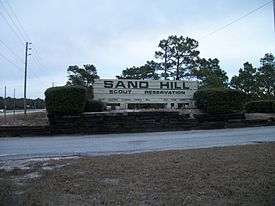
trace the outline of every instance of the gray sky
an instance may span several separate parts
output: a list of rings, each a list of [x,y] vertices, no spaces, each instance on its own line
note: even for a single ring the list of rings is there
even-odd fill
[[[198,40],[202,58],[219,58],[222,68],[228,73],[229,77],[237,73],[242,64],[247,61],[252,62],[255,66],[259,66],[259,59],[269,52],[275,53],[275,34],[273,24],[273,18],[272,3],[260,10],[219,32],[212,35],[208,34],[225,25],[269,1],[267,0],[168,0],[83,0],[1,0],[8,9],[7,1],[18,17],[32,42],[32,47],[36,50],[30,58],[28,81],[28,97],[44,97],[44,92],[54,81],[57,86],[65,83],[67,77],[66,68],[71,65],[95,64],[101,78],[113,78],[127,67],[141,65],[154,58],[154,53],[160,40],[174,34],[188,36]],[[24,42],[19,40],[2,16],[0,15],[0,39],[17,55],[16,57],[0,43],[0,52],[17,64],[19,68],[8,62],[0,56],[0,96],[2,96],[5,84],[8,88],[8,95],[12,96],[13,88],[16,88],[18,97],[23,97],[23,80],[24,66],[22,61],[24,57]],[[3,14],[8,18],[2,5],[0,3],[0,14]]]

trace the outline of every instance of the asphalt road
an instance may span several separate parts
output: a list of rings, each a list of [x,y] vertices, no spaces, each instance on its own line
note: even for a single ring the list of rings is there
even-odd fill
[[[201,148],[216,147],[237,145],[254,144],[252,143],[275,141],[275,127],[257,127],[253,128],[230,129],[210,130],[169,132],[122,134],[96,135],[74,136],[37,137],[29,137],[19,138],[15,137],[11,138],[0,138],[0,161],[26,159],[32,158],[51,157],[65,156],[86,155],[126,154],[140,152],[156,151]]]
[[[46,110],[44,109],[28,109],[27,112],[28,113],[42,112]],[[13,113],[14,111],[12,110],[6,110],[6,114],[7,116],[9,115],[13,115],[14,113]],[[16,110],[15,109],[15,114],[24,114],[24,110]],[[0,110],[0,117],[3,116],[4,116],[4,111],[2,110]]]

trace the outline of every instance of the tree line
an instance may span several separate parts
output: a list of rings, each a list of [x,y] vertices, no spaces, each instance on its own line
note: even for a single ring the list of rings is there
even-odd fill
[[[226,72],[220,66],[220,61],[216,58],[202,58],[198,49],[199,43],[194,39],[187,37],[173,35],[160,41],[158,45],[158,49],[155,53],[155,58],[152,60],[148,60],[144,65],[138,66],[134,66],[124,69],[121,74],[115,77],[119,79],[132,79],[155,80],[163,79],[166,80],[198,80],[200,88],[231,88],[240,90],[247,94],[254,99],[275,99],[275,56],[271,53],[265,54],[263,58],[260,59],[260,65],[258,68],[247,62],[243,64],[243,68],[240,68],[238,74],[229,79]],[[67,67],[68,77],[67,85],[80,85],[88,88],[92,87],[94,80],[100,78],[94,65],[90,64],[86,64],[81,67],[77,65]],[[37,109],[45,108],[44,100],[37,98],[39,99],[28,99],[27,101],[28,107],[32,109],[39,108]],[[6,100],[7,109],[14,109],[14,99],[9,97]],[[15,109],[23,109],[23,98],[15,100]],[[4,99],[0,96],[0,109],[4,109]]]
[[[120,75],[116,76],[119,79],[132,79],[157,80],[161,79],[168,80],[196,80],[199,82],[200,88],[231,88],[241,90],[255,99],[275,99],[275,56],[271,53],[265,54],[263,58],[260,59],[260,67],[256,68],[249,62],[244,63],[243,68],[240,68],[239,73],[230,80],[229,79],[226,72],[220,66],[220,61],[216,58],[202,58],[198,49],[199,43],[194,39],[187,37],[173,35],[160,41],[158,45],[158,49],[155,53],[155,59],[147,61],[144,65],[138,66],[134,66],[124,69]],[[69,74],[68,85],[81,85],[87,87],[92,86],[94,80],[99,78],[96,67],[93,65],[88,64],[83,67],[76,66],[69,66],[67,70]]]

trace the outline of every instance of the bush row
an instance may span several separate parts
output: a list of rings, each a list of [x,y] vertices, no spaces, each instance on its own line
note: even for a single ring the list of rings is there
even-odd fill
[[[49,115],[77,115],[82,113],[85,111],[89,112],[96,111],[103,111],[105,105],[101,102],[92,100],[87,101],[87,92],[86,88],[78,86],[62,86],[60,87],[56,87],[50,88],[45,91],[45,96],[46,108]]]
[[[261,101],[256,101],[248,102],[245,106],[245,111],[249,113],[275,113],[275,100],[265,100]]]
[[[248,97],[242,92],[237,90],[227,89],[206,89],[195,92],[194,97],[197,107],[207,113],[212,114],[225,114],[243,111],[245,104],[245,111],[248,112],[271,113],[275,113],[275,101],[255,101],[244,104],[248,101]],[[45,97],[46,107],[48,114],[53,115],[75,115],[80,114],[84,112],[102,112],[105,108],[105,104],[99,101],[93,100],[87,98],[87,89],[83,87],[75,86],[64,86],[60,87],[55,87],[47,89],[45,93]]]
[[[85,112],[101,112],[105,110],[106,108],[105,104],[103,102],[95,100],[91,100],[87,101],[85,109]]]
[[[221,114],[238,112],[243,111],[243,107],[247,100],[247,96],[242,92],[237,90],[227,89],[218,88],[216,89],[206,89],[197,91],[194,95],[194,99],[196,102],[197,107],[207,113],[212,114]]]

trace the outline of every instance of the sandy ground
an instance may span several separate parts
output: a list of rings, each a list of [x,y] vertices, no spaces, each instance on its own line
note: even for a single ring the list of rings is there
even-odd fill
[[[25,162],[25,168],[13,168],[8,171],[0,170],[0,205],[262,205],[270,205],[275,204],[275,144],[264,144],[218,148],[190,150],[156,152],[126,155],[119,155],[95,157],[84,157],[72,159],[59,159]]]
[[[8,115],[6,116],[6,120],[5,120],[3,115],[1,116],[0,117],[0,126],[41,126],[48,125],[48,121],[47,117],[46,112],[35,112],[33,113],[27,113],[27,115],[22,114]]]

